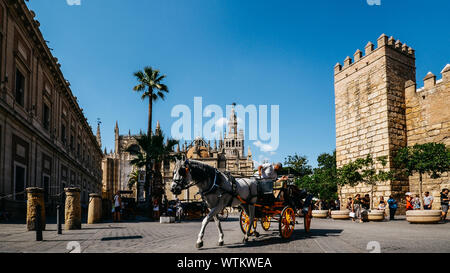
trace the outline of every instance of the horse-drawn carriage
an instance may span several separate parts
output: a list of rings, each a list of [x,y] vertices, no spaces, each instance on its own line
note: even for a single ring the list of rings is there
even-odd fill
[[[278,221],[279,229],[281,237],[287,239],[292,236],[296,222],[296,215],[304,217],[305,232],[309,232],[310,228],[312,208],[312,196],[292,184],[282,183],[278,185],[273,181],[258,181],[254,178],[246,178],[236,179],[229,174],[221,172],[215,168],[201,162],[193,160],[176,161],[171,191],[177,196],[184,190],[197,185],[203,199],[210,210],[203,222],[196,245],[197,249],[203,247],[203,238],[206,227],[212,219],[216,223],[219,233],[219,246],[224,245],[224,235],[220,221],[220,213],[227,207],[240,207],[242,210],[240,219],[241,229],[244,233],[243,243],[246,243],[252,234],[257,235],[256,228],[258,219],[265,231],[269,229],[273,221]]]
[[[258,222],[260,223],[263,230],[268,231],[274,222],[278,223],[278,228],[280,235],[283,239],[289,239],[292,235],[297,222],[295,217],[304,217],[304,229],[307,234],[310,230],[312,215],[312,206],[311,202],[312,196],[308,195],[306,191],[299,190],[293,183],[280,182],[276,182],[269,180],[258,180],[258,200],[255,205],[255,220],[249,233],[252,234],[256,231]],[[240,225],[242,233],[247,234],[250,224],[250,220],[245,210],[242,210],[240,216]],[[305,203],[309,205],[305,209]]]

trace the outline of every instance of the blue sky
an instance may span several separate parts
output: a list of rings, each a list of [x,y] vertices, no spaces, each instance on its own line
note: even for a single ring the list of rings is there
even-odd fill
[[[417,79],[419,88],[427,72],[431,71],[440,78],[440,72],[450,60],[450,24],[448,18],[450,4],[449,0],[416,1],[381,0],[381,6],[369,6],[366,0],[269,1],[263,0],[132,0],[81,0],[81,6],[69,6],[65,0],[31,0],[28,6],[35,11],[45,38],[62,65],[62,69],[95,131],[97,118],[101,118],[103,144],[109,150],[114,148],[114,126],[117,119],[122,134],[146,131],[148,106],[131,88],[136,84],[133,73],[149,64],[166,74],[170,93],[165,102],[158,102],[154,107],[154,125],[159,120],[165,133],[170,135],[171,127],[176,120],[169,115],[174,105],[183,104],[193,107],[195,96],[203,97],[203,105],[216,104],[223,107],[234,102],[244,105],[280,105],[280,145],[275,154],[263,152],[250,141],[255,160],[284,161],[285,156],[297,153],[307,156],[315,166],[318,154],[335,150],[335,124],[333,67],[359,49],[363,50],[368,41],[374,42],[383,33],[405,42],[416,50]]]

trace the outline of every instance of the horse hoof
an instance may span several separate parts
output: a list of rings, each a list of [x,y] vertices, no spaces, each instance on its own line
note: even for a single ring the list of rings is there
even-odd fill
[[[218,246],[222,247],[220,246],[224,246],[224,242],[222,242],[224,241],[220,242],[219,241]]]
[[[247,244],[248,242],[248,238],[244,238],[243,241],[244,244]]]
[[[197,243],[196,246],[197,249],[199,249],[203,247],[203,242],[199,243]]]
[[[255,237],[258,238],[260,237],[260,234],[257,232],[255,232]]]

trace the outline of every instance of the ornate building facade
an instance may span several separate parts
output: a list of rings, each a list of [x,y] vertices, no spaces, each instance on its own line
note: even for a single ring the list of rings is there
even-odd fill
[[[218,141],[214,141],[214,144],[201,138],[197,138],[190,143],[185,142],[183,145],[179,145],[173,154],[185,158],[201,161],[222,171],[228,171],[237,177],[252,176],[254,169],[254,165],[250,148],[249,147],[247,156],[244,152],[244,134],[242,130],[238,132],[238,126],[236,114],[233,109],[228,125],[228,134],[224,133],[224,138]],[[130,174],[136,169],[129,163],[134,157],[125,151],[134,144],[138,150],[136,139],[140,135],[120,135],[118,126],[116,123],[115,134],[115,150],[105,154],[102,164],[103,172],[103,191],[105,195],[109,196],[117,190],[128,190],[128,182]],[[170,186],[172,181],[175,162],[162,162],[161,171],[165,195],[170,201],[176,198],[170,191]],[[178,198],[186,200],[197,200],[201,197],[196,194],[198,189],[191,189],[186,191]],[[145,180],[145,171],[139,170],[141,174],[139,180],[141,185]],[[160,125],[158,121],[155,133],[160,133]],[[143,193],[142,187],[138,192]],[[145,197],[141,194],[140,198]]]
[[[433,73],[428,73],[424,79],[424,87],[417,89],[416,79],[415,52],[412,48],[393,38],[383,34],[378,38],[376,46],[370,42],[365,46],[365,56],[361,50],[355,51],[354,58],[346,57],[343,67],[339,62],[334,69],[335,75],[337,158],[338,167],[356,159],[370,154],[375,157],[385,156],[389,159],[387,169],[394,170],[393,158],[399,148],[429,142],[443,143],[450,147],[450,65],[445,66],[441,73],[443,78],[437,81]],[[418,193],[418,177],[414,176],[403,181],[396,180],[377,184],[375,188],[375,204],[382,196],[386,198],[392,195],[399,200],[404,200],[406,192]],[[427,177],[424,182],[424,190],[430,192],[439,201],[439,191],[450,186],[448,173],[439,179],[431,179]],[[343,187],[341,199],[353,196],[357,193],[369,193],[371,187],[363,184],[356,187]],[[434,202],[435,208],[440,208],[440,202]]]
[[[61,70],[57,58],[53,57],[39,28],[40,24],[35,18],[34,12],[29,10],[23,0],[8,1],[0,0],[0,7],[0,196],[8,196],[2,199],[0,210],[4,209],[22,214],[26,205],[24,191],[27,187],[39,187],[44,189],[46,204],[51,204],[65,187],[74,186],[81,188],[81,200],[84,205],[88,204],[89,194],[101,192],[101,167],[102,151],[80,106]]]

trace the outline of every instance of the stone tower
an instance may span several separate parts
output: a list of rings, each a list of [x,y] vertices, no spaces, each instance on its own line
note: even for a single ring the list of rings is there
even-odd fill
[[[238,122],[236,114],[234,107],[231,112],[230,120],[228,121],[228,125],[229,129],[228,136],[225,132],[224,137],[224,150],[227,157],[244,157],[244,134],[243,130],[238,130]]]
[[[393,169],[393,158],[398,149],[407,146],[405,92],[405,82],[410,81],[415,82],[416,75],[415,60],[415,53],[413,49],[393,38],[389,38],[383,34],[378,38],[376,47],[370,41],[365,48],[365,55],[360,49],[355,52],[353,58],[347,57],[344,61],[344,65],[337,63],[334,70],[335,78],[336,118],[336,138],[337,166],[340,167],[349,162],[370,154],[374,157],[387,156],[388,160],[388,169]],[[387,197],[392,194],[399,197],[409,190],[409,182],[405,181],[392,181],[378,184],[374,190],[374,198],[376,202],[381,196]],[[370,186],[361,185],[354,188],[343,187],[341,198],[346,198],[357,193],[365,194],[370,192]]]

